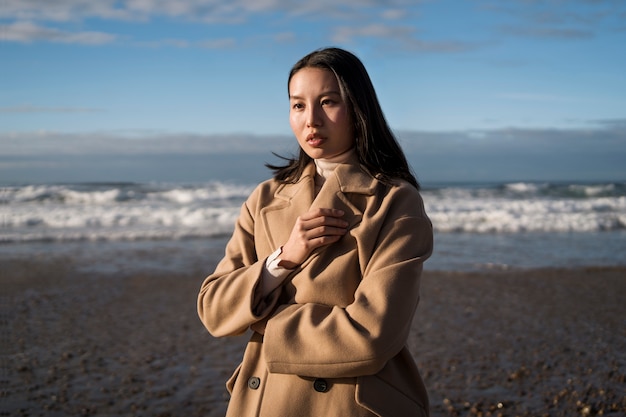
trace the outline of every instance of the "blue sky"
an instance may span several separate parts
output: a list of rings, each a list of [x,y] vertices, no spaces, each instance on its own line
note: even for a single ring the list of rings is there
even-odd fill
[[[626,179],[626,2],[619,0],[438,0],[407,1],[345,0],[297,1],[269,0],[121,0],[3,0],[0,4],[0,174],[11,180],[21,180],[13,170],[18,164],[23,173],[37,158],[52,154],[172,152],[186,153],[266,149],[289,139],[286,79],[291,64],[313,49],[333,45],[351,50],[363,60],[371,75],[389,122],[407,149],[433,158],[420,162],[438,169],[435,180],[471,174],[475,158],[464,162],[463,156],[499,152],[494,158],[526,158],[519,166],[554,165],[553,171],[542,174],[544,178],[602,179]],[[506,162],[473,178],[505,178]],[[443,169],[447,155],[467,165],[463,170]],[[515,175],[535,179],[530,168]]]

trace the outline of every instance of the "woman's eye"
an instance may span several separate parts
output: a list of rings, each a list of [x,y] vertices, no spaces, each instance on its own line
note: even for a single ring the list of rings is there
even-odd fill
[[[294,103],[292,106],[293,109],[296,110],[302,109],[304,106],[300,103]]]
[[[321,103],[323,106],[330,105],[331,105],[335,103],[333,100],[329,99],[325,99],[324,100],[323,99]]]

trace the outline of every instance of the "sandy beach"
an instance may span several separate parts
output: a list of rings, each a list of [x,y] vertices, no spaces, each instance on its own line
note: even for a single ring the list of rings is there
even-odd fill
[[[162,271],[91,273],[78,271],[70,258],[32,259],[0,261],[2,293],[2,367],[3,395],[0,416],[223,416],[227,398],[224,383],[239,362],[247,336],[230,339],[212,339],[196,316],[196,294],[203,279],[214,263],[174,273]],[[458,273],[426,271],[423,278],[421,303],[415,318],[409,344],[430,392],[432,416],[626,416],[626,268],[596,268]]]

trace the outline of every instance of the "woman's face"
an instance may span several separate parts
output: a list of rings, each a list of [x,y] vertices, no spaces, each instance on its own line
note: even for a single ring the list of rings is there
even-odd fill
[[[290,125],[302,149],[313,159],[328,159],[343,153],[352,148],[355,142],[352,124],[347,103],[342,98],[337,80],[332,72],[325,69],[307,67],[300,70],[293,75],[289,83],[290,113]]]

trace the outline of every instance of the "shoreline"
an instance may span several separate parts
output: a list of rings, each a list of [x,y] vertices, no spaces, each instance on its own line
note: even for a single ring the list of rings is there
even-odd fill
[[[6,395],[0,410],[10,415],[49,416],[223,416],[228,398],[224,385],[241,358],[248,335],[217,340],[209,335],[198,319],[195,308],[197,292],[207,269],[213,269],[216,259],[204,268],[191,267],[183,272],[133,269],[128,271],[100,272],[77,271],[70,258],[2,260],[2,321],[7,324],[2,350]],[[408,342],[430,394],[432,416],[483,415],[521,416],[622,415],[626,412],[626,336],[623,330],[626,311],[622,298],[626,292],[626,267],[587,267],[475,272],[443,272],[426,270],[422,278],[422,296]]]
[[[619,255],[626,252],[626,230],[612,232],[562,233],[435,233],[435,251],[425,264],[425,269],[429,271],[449,271],[480,272],[570,268],[626,266],[626,258]],[[0,262],[37,258],[41,260],[64,259],[81,272],[98,273],[140,273],[150,270],[156,273],[202,270],[208,274],[216,260],[223,256],[225,247],[231,235],[223,234],[209,238],[101,240],[95,238],[82,240],[76,239],[46,241],[3,242],[0,235]]]

